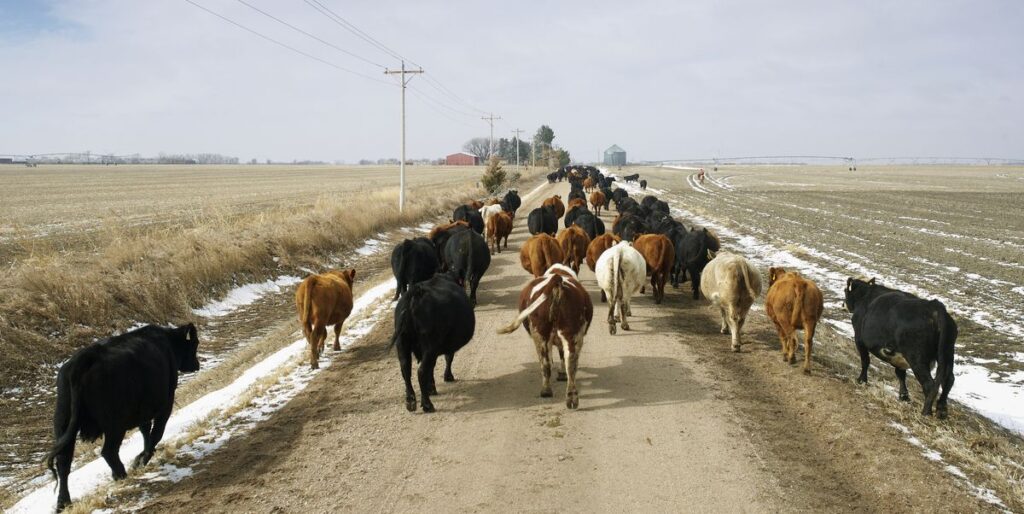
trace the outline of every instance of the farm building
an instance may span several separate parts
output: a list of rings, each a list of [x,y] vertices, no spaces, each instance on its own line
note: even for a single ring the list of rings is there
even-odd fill
[[[604,152],[603,164],[608,165],[619,166],[626,165],[626,151],[616,145],[613,145]]]
[[[459,152],[446,156],[446,165],[480,165],[480,158],[475,155],[463,152]]]
[[[12,164],[13,162],[13,158],[7,157],[0,157],[0,164]]]

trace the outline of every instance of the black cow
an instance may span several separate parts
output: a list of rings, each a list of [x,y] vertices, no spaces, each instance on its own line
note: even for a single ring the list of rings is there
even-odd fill
[[[447,230],[435,232],[427,238],[433,243],[436,250],[438,261],[440,265],[439,271],[448,271],[448,263],[445,259],[444,250],[447,245],[448,240],[457,233],[464,231],[472,231],[467,225],[455,225]]]
[[[577,188],[573,187],[567,197],[567,202],[577,198],[583,199],[585,202],[587,199],[586,195],[582,188]]]
[[[517,190],[512,189],[506,193],[502,201],[502,208],[514,216],[517,211],[521,206],[522,202]]]
[[[549,183],[555,183],[559,176],[558,172],[551,172],[553,173],[549,173],[546,177]]]
[[[655,203],[659,201],[658,197],[653,195],[646,195],[641,199],[640,204],[642,206],[650,209]]]
[[[573,224],[574,224],[582,228],[592,240],[596,237],[605,233],[605,226],[602,220],[589,211],[585,211],[575,218]]]
[[[491,260],[490,251],[484,238],[472,231],[464,230],[451,236],[444,249],[445,259],[448,265],[448,272],[458,278],[459,284],[464,287],[472,305],[476,306],[476,291],[482,277],[488,268]]]
[[[935,300],[928,301],[909,293],[889,288],[875,282],[875,278],[868,281],[850,278],[845,289],[845,306],[852,314],[855,343],[861,359],[861,372],[856,382],[866,384],[868,366],[870,362],[869,353],[892,365],[900,384],[899,400],[910,401],[906,383],[906,369],[912,369],[923,390],[924,400],[922,415],[930,416],[937,396],[937,415],[941,420],[947,417],[947,398],[954,381],[954,349],[959,329],[942,302]],[[931,375],[931,366],[937,363],[935,380]]]
[[[628,198],[629,196],[628,192],[622,188],[617,188],[612,192],[611,197],[612,201],[617,204],[623,200],[624,198]]]
[[[638,216],[642,214],[641,209],[641,205],[639,204],[633,199],[629,197],[624,197],[616,203],[616,209],[620,214],[625,213],[631,211]]]
[[[647,188],[647,184],[648,184],[647,180],[640,180],[639,183],[641,190],[646,190]]]
[[[397,304],[394,317],[395,329],[390,345],[396,347],[402,375],[406,390],[406,407],[411,412],[416,411],[416,396],[411,383],[412,358],[413,354],[420,364],[417,373],[423,411],[432,413],[435,409],[428,396],[437,394],[434,378],[434,369],[438,358],[442,355],[446,356],[445,382],[455,381],[451,368],[454,354],[472,339],[475,328],[475,314],[465,294],[450,274],[438,274],[429,280],[412,285]],[[485,248],[483,253],[489,255]]]
[[[632,175],[628,175],[623,177],[624,182],[634,182],[638,180],[640,175],[638,174],[634,174]]]
[[[576,218],[584,213],[590,213],[589,209],[584,206],[577,206],[568,210],[564,217],[564,227],[567,228],[572,226],[573,222]]]
[[[705,228],[694,227],[681,238],[676,238],[674,242],[676,254],[676,266],[673,272],[672,287],[678,287],[681,282],[685,281],[688,271],[694,299],[699,299],[700,293],[701,273],[711,258],[708,252],[716,252],[721,248],[718,239]]]
[[[667,202],[661,200],[657,200],[648,208],[653,212],[659,212],[665,215],[670,215],[670,208]]]
[[[604,209],[608,209],[613,196],[613,191],[607,187],[601,187],[601,191],[605,198],[605,202],[602,208]]]
[[[528,216],[528,229],[531,235],[535,235],[542,232],[554,236],[557,231],[557,218],[553,206],[545,206],[531,210]]]
[[[412,284],[428,279],[436,273],[440,266],[436,250],[433,243],[425,237],[420,237],[413,239],[406,239],[395,247],[391,256],[391,267],[397,283],[395,295],[393,301],[398,299],[407,289]]]
[[[468,205],[461,205],[454,210],[452,221],[467,221],[472,229],[474,231],[481,235],[483,234],[484,226],[484,221],[479,211]]]
[[[631,213],[626,213],[618,218],[618,222],[613,225],[613,234],[618,235],[623,241],[632,241],[638,236],[649,232],[649,230],[643,218]]]
[[[200,370],[197,355],[198,340],[195,325],[189,324],[176,328],[149,325],[90,345],[76,352],[61,366],[57,378],[57,394],[54,421],[55,442],[46,458],[46,466],[59,481],[58,511],[71,503],[68,484],[76,437],[80,436],[83,441],[94,441],[103,435],[104,442],[100,453],[111,469],[114,480],[125,479],[127,473],[119,457],[119,448],[127,431],[138,427],[143,436],[144,449],[133,461],[132,468],[148,464],[161,438],[172,410],[179,372],[194,372]]]

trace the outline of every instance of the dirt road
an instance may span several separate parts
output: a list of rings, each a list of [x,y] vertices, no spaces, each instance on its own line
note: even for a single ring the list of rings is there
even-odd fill
[[[394,355],[386,352],[392,322],[383,322],[359,344],[335,357],[335,364],[315,378],[306,391],[244,437],[235,438],[196,468],[196,474],[175,484],[152,484],[146,511],[320,512],[443,511],[590,511],[607,512],[837,510],[877,511],[908,510],[977,511],[986,507],[904,441],[847,383],[822,379],[823,369],[808,377],[780,363],[761,311],[748,323],[751,343],[734,355],[706,305],[689,298],[689,285],[669,291],[665,304],[656,307],[649,293],[633,303],[632,331],[609,336],[593,273],[585,269],[580,276],[595,302],[595,318],[580,359],[580,410],[570,411],[564,407],[564,382],[555,383],[555,398],[539,398],[540,373],[533,345],[524,331],[500,337],[494,332],[514,316],[517,293],[528,277],[518,264],[518,246],[526,239],[525,216],[545,195],[566,194],[567,185],[548,185],[523,204],[508,251],[495,257],[480,287],[476,338],[455,358],[456,383],[438,383],[437,414],[409,413],[404,408],[404,390]]]

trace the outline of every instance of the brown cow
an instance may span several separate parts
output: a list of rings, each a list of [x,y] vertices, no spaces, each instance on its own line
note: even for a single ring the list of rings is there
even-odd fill
[[[498,198],[489,198],[491,199],[487,199],[483,206],[488,206],[500,204],[501,200]]]
[[[556,238],[544,233],[540,233],[528,239],[523,245],[520,252],[521,266],[535,277],[542,276],[551,265],[562,263],[564,259],[564,255],[560,246]]]
[[[591,177],[587,177],[583,182],[584,192],[588,192],[592,191],[595,187],[595,182],[593,178]]]
[[[555,195],[543,201],[542,206],[553,206],[554,210],[555,210],[556,220],[561,218],[565,213],[565,206],[561,199],[561,195]]]
[[[675,251],[673,243],[666,236],[659,234],[645,234],[637,237],[634,241],[634,248],[642,254],[647,264],[647,274],[651,280],[655,302],[660,305],[665,295],[665,283],[670,276],[675,260]]]
[[[580,227],[576,225],[572,225],[562,231],[556,236],[564,255],[564,259],[563,263],[569,266],[574,272],[578,274],[580,269],[581,263],[585,260],[588,247],[590,243],[589,237],[585,231]]]
[[[558,348],[567,379],[566,396],[566,406],[570,409],[578,408],[579,396],[576,384],[576,374],[579,356],[593,315],[593,306],[588,293],[569,269],[560,264],[552,267],[541,277],[535,278],[526,284],[521,293],[519,303],[519,314],[511,324],[498,330],[499,334],[512,333],[521,323],[532,338],[541,364],[542,378],[541,397],[551,397],[553,393],[551,387],[551,346]]]
[[[588,266],[591,270],[596,272],[596,262],[603,252],[620,242],[621,238],[611,233],[606,233],[593,239],[588,246],[586,253],[586,261]],[[602,289],[601,298],[602,303],[607,301],[606,295]]]
[[[344,322],[351,313],[353,306],[352,284],[356,273],[355,269],[340,271],[332,271],[322,274],[308,276],[297,288],[295,297],[298,316],[303,333],[309,345],[311,369],[319,369],[318,361],[323,350],[327,334],[326,326],[334,325],[335,337],[333,347],[334,351],[340,351],[339,337]]]
[[[472,209],[477,210],[484,206],[483,202],[482,202],[478,200],[471,200],[464,203],[467,205],[471,207]]]
[[[606,198],[604,194],[600,191],[594,191],[590,196],[590,201],[591,205],[594,209],[596,215],[600,217],[601,210],[606,202]]]
[[[492,256],[496,251],[501,254],[501,245],[500,243],[503,237],[505,246],[507,250],[508,238],[512,231],[513,223],[511,215],[506,212],[501,212],[493,215],[487,227],[487,238],[491,251]]]
[[[469,222],[461,220],[435,226],[428,234],[428,238],[435,246],[437,253],[438,261],[440,265],[439,271],[447,271],[447,264],[444,259],[444,248],[449,238],[458,231],[470,229]]]
[[[768,316],[774,324],[778,332],[782,348],[783,360],[791,364],[795,363],[795,354],[798,343],[796,329],[804,329],[805,356],[803,369],[804,373],[810,373],[810,367],[814,335],[817,324],[823,313],[823,296],[815,283],[802,277],[797,272],[788,272],[783,268],[770,267],[769,272],[769,288],[766,296],[765,307]]]
[[[567,205],[567,210],[570,211],[576,207],[581,206],[585,208],[587,204],[585,199],[576,197],[570,200]]]

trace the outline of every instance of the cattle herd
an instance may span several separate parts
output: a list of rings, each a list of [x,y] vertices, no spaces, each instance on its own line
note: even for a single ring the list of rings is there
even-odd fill
[[[739,352],[744,321],[762,289],[761,271],[740,255],[723,250],[717,236],[706,228],[685,225],[672,217],[668,203],[648,194],[638,201],[592,166],[567,166],[548,175],[549,182],[569,181],[570,191],[565,201],[555,194],[527,214],[529,237],[520,248],[521,267],[530,275],[520,293],[517,316],[497,333],[512,333],[521,325],[534,342],[542,372],[541,397],[551,397],[552,351],[558,351],[561,363],[556,380],[566,380],[566,407],[576,409],[580,402],[575,377],[580,353],[593,318],[594,304],[577,276],[584,262],[596,275],[601,302],[607,304],[608,333],[630,329],[631,299],[650,285],[655,303],[665,302],[666,283],[676,287],[689,279],[694,300],[704,296],[721,312],[721,333],[731,335],[731,350]],[[127,475],[117,453],[126,431],[139,427],[145,447],[132,466],[146,465],[154,453],[172,409],[179,372],[198,371],[196,328],[191,324],[173,329],[151,325],[97,342],[76,352],[59,370],[54,425],[55,442],[45,461],[59,484],[58,510],[70,504],[67,482],[77,437],[89,442],[104,437],[101,453],[117,481]],[[505,250],[521,200],[515,189],[500,198],[472,201],[455,209],[450,222],[434,227],[426,237],[405,240],[392,250],[391,266],[396,280],[394,330],[390,343],[397,351],[409,411],[418,410],[412,379],[412,356],[418,361],[419,406],[427,413],[436,410],[429,397],[437,394],[433,371],[439,357],[445,356],[444,381],[453,381],[453,356],[474,337],[477,290],[494,254]],[[871,354],[893,366],[899,382],[899,399],[909,401],[905,371],[912,369],[924,392],[923,415],[931,415],[934,403],[940,419],[947,416],[947,398],[954,381],[953,364],[957,326],[940,301],[928,300],[860,278],[849,278],[845,290],[845,307],[851,314],[862,369],[857,382],[865,383]],[[804,372],[809,372],[815,330],[824,310],[822,294],[814,282],[794,272],[773,266],[767,270],[766,314],[777,329],[784,361],[793,364],[798,343],[797,330],[804,330]],[[354,269],[308,276],[295,291],[299,325],[308,343],[310,368],[317,369],[329,326],[334,325],[334,349],[338,351],[340,330],[353,308]],[[613,204],[617,214],[608,233],[600,215]],[[647,188],[635,173],[621,178]]]

